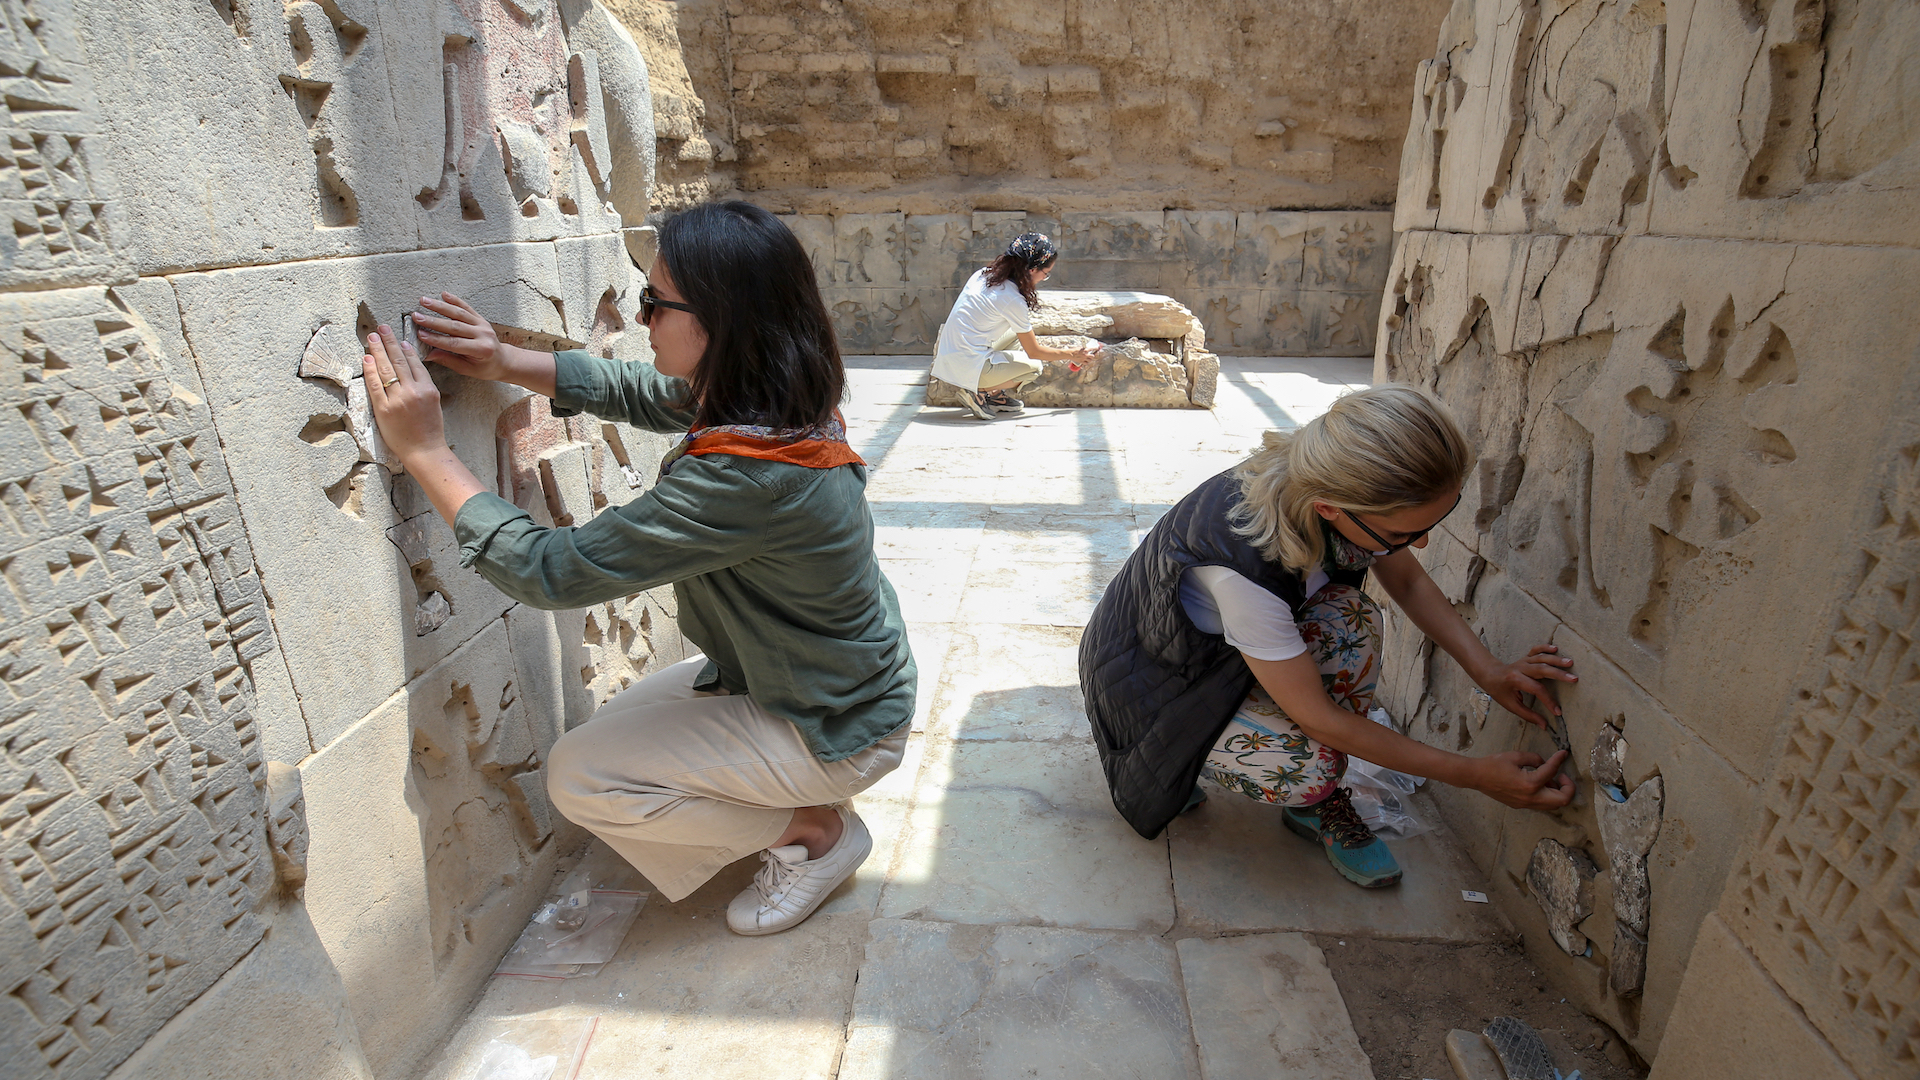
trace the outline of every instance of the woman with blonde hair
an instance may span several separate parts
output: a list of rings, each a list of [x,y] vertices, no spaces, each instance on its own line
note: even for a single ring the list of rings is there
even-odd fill
[[[1537,645],[1521,660],[1504,664],[1490,653],[1410,553],[1458,504],[1474,454],[1444,405],[1421,389],[1391,384],[1354,392],[1296,432],[1268,432],[1261,451],[1189,493],[1160,520],[1110,584],[1082,637],[1079,667],[1089,718],[1116,808],[1143,837],[1153,838],[1177,815],[1204,799],[1196,783],[1203,774],[1231,790],[1279,807],[1287,828],[1321,845],[1338,873],[1365,888],[1395,884],[1402,874],[1389,849],[1361,822],[1340,782],[1348,754],[1410,774],[1481,791],[1509,806],[1544,810],[1566,805],[1574,795],[1572,780],[1557,773],[1566,751],[1546,760],[1518,750],[1474,759],[1426,745],[1367,719],[1378,674],[1380,608],[1360,587],[1369,568],[1393,602],[1505,709],[1544,728],[1548,722],[1521,700],[1530,694],[1558,714],[1545,682],[1576,680],[1554,645]]]

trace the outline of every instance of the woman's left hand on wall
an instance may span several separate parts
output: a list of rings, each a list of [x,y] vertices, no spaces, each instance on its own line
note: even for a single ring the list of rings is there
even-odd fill
[[[447,449],[439,392],[411,345],[399,341],[391,328],[383,323],[367,340],[367,354],[363,356],[363,372],[371,408],[386,445],[404,462]]]
[[[1552,729],[1548,719],[1524,703],[1522,695],[1529,695],[1557,716],[1561,710],[1548,683],[1553,681],[1578,682],[1577,676],[1571,672],[1573,660],[1557,655],[1558,647],[1554,645],[1535,645],[1523,659],[1495,667],[1476,677],[1476,681],[1498,704],[1515,715],[1545,730]]]

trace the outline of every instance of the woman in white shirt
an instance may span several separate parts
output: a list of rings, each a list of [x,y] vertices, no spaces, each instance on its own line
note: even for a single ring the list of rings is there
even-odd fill
[[[1079,350],[1052,349],[1038,343],[1029,313],[1038,306],[1037,286],[1049,276],[1057,257],[1057,248],[1045,234],[1028,232],[1016,238],[1000,256],[970,277],[939,334],[932,376],[958,388],[967,410],[982,421],[1023,412],[1023,403],[1006,392],[1037,379],[1043,361],[1070,362],[1091,359],[1101,347],[1096,343]]]

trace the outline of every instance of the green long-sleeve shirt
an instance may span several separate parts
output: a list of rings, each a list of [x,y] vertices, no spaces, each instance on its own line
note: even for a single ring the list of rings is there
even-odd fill
[[[912,718],[917,676],[895,594],[875,560],[864,465],[823,469],[728,454],[681,456],[657,485],[623,506],[609,508],[581,527],[543,528],[516,506],[488,492],[464,502],[454,522],[463,560],[510,597],[543,610],[585,606],[671,582],[677,596],[681,631],[712,661],[698,685],[748,694],[763,708],[794,723],[815,755],[832,762],[860,752]],[[554,411],[564,416],[578,410],[660,432],[687,430],[692,416],[675,406],[686,386],[643,363],[624,364],[575,351],[557,353]]]

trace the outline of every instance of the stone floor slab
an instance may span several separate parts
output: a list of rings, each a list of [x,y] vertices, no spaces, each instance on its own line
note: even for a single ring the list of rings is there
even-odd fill
[[[1171,946],[1155,937],[1013,926],[994,927],[876,920],[860,972],[840,1080],[947,1080],[954,1077],[1029,1077],[1086,1080],[1105,1077],[1177,1078],[1198,1076]]]
[[[1077,564],[1058,563],[1030,566],[1018,550],[983,546],[973,561],[965,592],[961,595],[956,616],[959,621],[971,624],[1024,624],[1084,627],[1111,578],[1124,562],[1124,558],[1096,557]]]
[[[880,916],[972,923],[1018,923],[1160,932],[1172,927],[1174,909],[1164,841],[1142,841],[1114,811],[1091,742],[1036,743],[951,741],[929,740],[902,855],[881,897]]]
[[[598,1019],[580,1076],[581,1080],[630,1080],[636,1076],[698,1080],[762,1080],[769,1076],[831,1080],[842,1051],[846,1020],[869,923],[867,916],[817,916],[786,934],[744,939],[727,931],[721,909],[648,903],[616,956],[595,976],[558,982],[495,978],[426,1076],[426,1080],[462,1080],[474,1074],[491,1029],[504,1019]]]
[[[948,739],[1047,742],[1088,737],[1089,730],[1079,689],[1077,659],[1081,630],[1076,627],[1003,625],[976,627],[961,624],[952,629],[952,645],[944,664],[945,680],[929,731]]]
[[[1442,827],[1432,833],[1389,844],[1405,873],[1401,884],[1383,889],[1363,890],[1339,878],[1319,848],[1284,829],[1278,808],[1236,795],[1208,782],[1209,802],[1193,813],[1176,819],[1168,831],[1181,924],[1202,933],[1286,930],[1361,934],[1392,939],[1476,942],[1499,940],[1507,935],[1489,905],[1464,902],[1461,890],[1485,890],[1485,884]],[[1432,802],[1416,795],[1417,812],[1427,821],[1439,821]]]
[[[1282,933],[1178,941],[1177,950],[1204,1080],[1236,1080],[1254,1076],[1269,1080],[1374,1080],[1374,1074],[1354,1032],[1346,1007],[1320,949],[1302,934]]]

